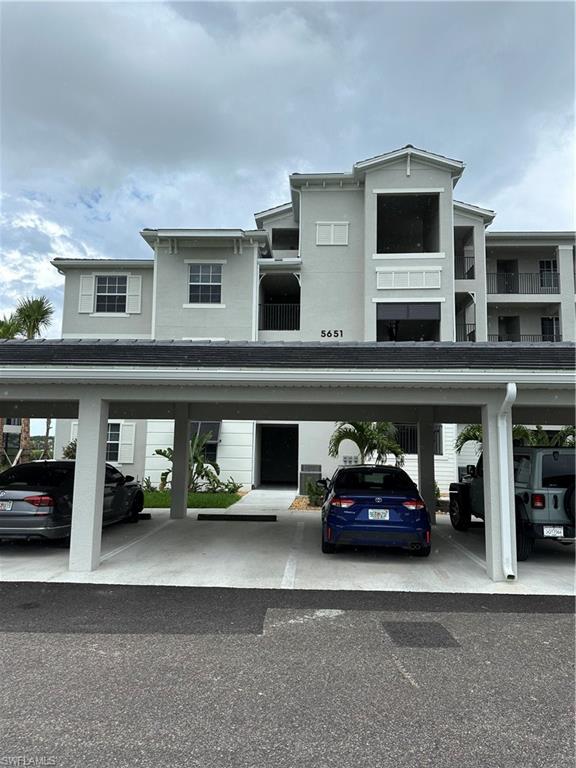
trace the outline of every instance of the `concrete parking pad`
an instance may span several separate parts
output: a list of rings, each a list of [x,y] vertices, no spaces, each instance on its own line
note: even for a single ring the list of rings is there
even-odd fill
[[[260,513],[274,512],[278,517],[277,522],[197,521],[197,511],[191,509],[186,520],[170,520],[166,510],[150,510],[153,519],[134,525],[116,525],[103,532],[102,565],[92,573],[70,573],[67,569],[67,551],[50,544],[25,543],[0,545],[0,574],[3,581],[80,582],[102,584],[126,584],[288,589],[365,590],[570,595],[574,587],[574,547],[551,542],[539,543],[531,560],[519,564],[519,580],[515,583],[493,583],[487,579],[484,563],[484,538],[482,525],[473,526],[467,533],[458,533],[452,529],[446,516],[440,515],[432,536],[433,550],[429,559],[415,558],[406,553],[382,550],[346,550],[333,555],[323,555],[320,550],[320,516],[318,511],[288,510],[288,497],[283,500],[283,508],[258,504]],[[245,513],[257,507],[248,503],[248,498],[236,509]]]

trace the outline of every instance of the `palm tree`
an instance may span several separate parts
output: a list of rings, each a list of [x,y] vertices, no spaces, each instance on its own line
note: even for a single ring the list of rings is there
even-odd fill
[[[516,445],[545,447],[550,446],[559,447],[574,446],[575,442],[575,428],[572,426],[565,426],[551,439],[547,432],[538,424],[533,430],[523,425],[514,425],[512,435],[513,441]],[[458,436],[454,444],[455,452],[460,453],[466,443],[471,442],[476,442],[482,445],[482,425],[478,424],[468,424]]]
[[[341,443],[348,439],[357,446],[360,454],[360,463],[364,464],[370,457],[374,457],[376,464],[385,463],[389,454],[395,455],[398,464],[402,464],[404,453],[396,440],[396,429],[392,423],[388,422],[337,422],[335,430],[330,438],[328,452],[331,457],[337,457]]]
[[[0,320],[0,339],[13,339],[22,332],[22,325],[20,320],[15,313],[6,316],[5,314]]]
[[[21,332],[27,339],[36,338],[46,328],[50,325],[54,310],[53,306],[46,296],[28,297],[20,299],[13,317],[18,325],[18,329],[12,338]],[[30,421],[29,417],[23,417],[21,422],[20,447],[20,462],[30,461],[32,449],[30,435]],[[43,457],[47,457],[49,452],[49,436],[51,425],[51,418],[47,418],[44,444]]]

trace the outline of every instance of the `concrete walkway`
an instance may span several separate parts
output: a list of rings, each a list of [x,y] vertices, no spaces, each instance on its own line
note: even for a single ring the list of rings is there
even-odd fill
[[[274,514],[287,511],[297,495],[297,490],[271,489],[256,489],[251,491],[244,496],[235,504],[226,511],[229,512],[238,512],[244,514]]]

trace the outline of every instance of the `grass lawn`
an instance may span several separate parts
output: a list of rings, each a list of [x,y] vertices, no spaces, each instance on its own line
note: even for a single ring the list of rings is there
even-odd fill
[[[235,493],[204,493],[192,492],[188,494],[188,508],[228,508],[242,497]],[[170,508],[170,491],[146,491],[144,494],[144,506],[147,508]]]

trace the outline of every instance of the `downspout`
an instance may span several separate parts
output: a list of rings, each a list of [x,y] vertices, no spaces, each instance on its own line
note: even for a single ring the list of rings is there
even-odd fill
[[[511,547],[515,545],[511,541],[511,519],[512,511],[509,507],[509,479],[511,475],[510,456],[508,449],[508,418],[511,414],[511,410],[517,396],[517,387],[515,383],[508,383],[506,387],[506,394],[497,415],[497,426],[500,464],[499,481],[499,490],[501,502],[500,528],[502,547],[502,570],[506,579],[511,580],[516,579],[517,575],[513,563],[514,559]]]

